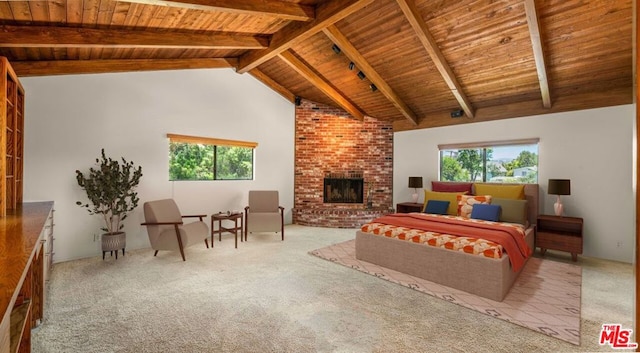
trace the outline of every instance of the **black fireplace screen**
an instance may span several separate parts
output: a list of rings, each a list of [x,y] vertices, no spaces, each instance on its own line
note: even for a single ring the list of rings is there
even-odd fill
[[[324,188],[323,197],[324,203],[363,203],[364,185],[364,178],[324,178]]]

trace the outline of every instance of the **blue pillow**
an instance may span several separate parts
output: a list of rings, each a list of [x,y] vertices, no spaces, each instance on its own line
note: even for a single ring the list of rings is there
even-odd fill
[[[497,222],[499,220],[501,212],[501,206],[497,205],[485,204],[474,204],[472,208],[471,217],[473,219],[477,219]]]
[[[446,214],[450,203],[449,201],[437,200],[428,200],[427,204],[425,208],[424,213],[435,214],[445,215]]]

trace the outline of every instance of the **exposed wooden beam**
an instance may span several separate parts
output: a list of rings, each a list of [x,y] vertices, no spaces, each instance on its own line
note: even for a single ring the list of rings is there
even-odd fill
[[[314,72],[308,65],[298,58],[290,51],[284,51],[278,55],[279,57],[301,75],[324,93],[346,111],[359,120],[364,120],[364,113],[362,112],[324,79]]]
[[[263,72],[257,68],[250,71],[249,73],[264,84],[281,95],[286,99],[291,102],[295,102],[295,95],[290,91],[275,81]]]
[[[310,21],[314,19],[314,7],[306,5],[280,1],[258,0],[173,0],[169,1],[157,0],[118,0],[116,1],[144,4],[210,11],[255,15],[267,15],[293,21]]]
[[[535,3],[535,0],[525,0],[524,3],[529,30],[532,44],[533,53],[535,61],[539,83],[544,107],[550,109],[552,104],[550,94],[543,49],[539,25],[539,20],[537,14]]]
[[[133,30],[104,29],[48,26],[18,26],[2,25],[0,29],[0,47],[92,47],[115,48],[187,48],[210,49],[263,49],[269,47],[267,38],[258,36],[237,34],[216,34],[180,32],[160,32]]]
[[[475,114],[474,109],[460,85],[455,75],[448,64],[444,56],[440,50],[435,40],[429,31],[427,26],[413,0],[396,0],[410,24],[414,30],[418,38],[430,56],[434,64],[438,70],[461,107],[469,118],[474,118]]]
[[[422,118],[418,126],[414,126],[405,120],[398,120],[393,122],[394,132],[401,131],[473,123],[511,118],[523,117],[553,113],[611,106],[629,104],[633,103],[633,96],[628,87],[622,87],[620,88],[597,92],[590,92],[567,96],[558,96],[551,108],[546,108],[541,105],[539,100],[534,100],[494,106],[478,108],[474,119],[452,119],[450,116],[450,111],[444,111],[431,113]]]
[[[299,42],[307,39],[316,34],[326,27],[341,20],[375,1],[373,0],[330,0],[320,4],[316,9],[316,18],[312,21],[307,23],[295,22],[290,23],[281,30],[275,33],[272,37],[269,47],[265,49],[247,52],[239,58],[238,73],[245,73],[267,61],[277,56]]]
[[[75,74],[105,73],[114,72],[145,71],[189,69],[218,68],[229,68],[234,67],[232,59],[206,58],[199,58],[197,59],[126,59],[104,60],[71,60],[49,61],[15,61],[11,63],[18,76],[41,76]]]
[[[418,120],[415,114],[387,83],[352,44],[344,34],[340,32],[338,28],[333,25],[326,27],[323,31],[341,50],[352,62],[356,64],[358,68],[366,74],[366,76],[395,107],[413,124],[417,126]]]

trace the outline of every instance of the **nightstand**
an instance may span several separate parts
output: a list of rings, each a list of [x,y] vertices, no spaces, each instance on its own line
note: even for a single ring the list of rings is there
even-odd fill
[[[551,249],[570,252],[572,257],[572,261],[577,261],[577,255],[582,254],[583,244],[583,219],[575,217],[567,217],[548,215],[539,215],[537,219],[537,226],[535,240],[535,246],[541,248],[541,254],[544,255],[547,249]]]
[[[398,203],[396,206],[396,212],[399,213],[422,212],[423,206],[425,206],[421,203],[408,202],[404,202],[402,203]]]

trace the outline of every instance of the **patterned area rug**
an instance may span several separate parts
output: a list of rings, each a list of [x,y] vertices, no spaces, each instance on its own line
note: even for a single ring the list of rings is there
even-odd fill
[[[580,318],[582,270],[579,266],[535,258],[529,259],[521,274],[510,291],[502,302],[498,302],[471,294],[359,260],[355,259],[355,240],[350,240],[309,252],[310,254],[410,288],[508,322],[513,323],[576,345],[580,345]]]

